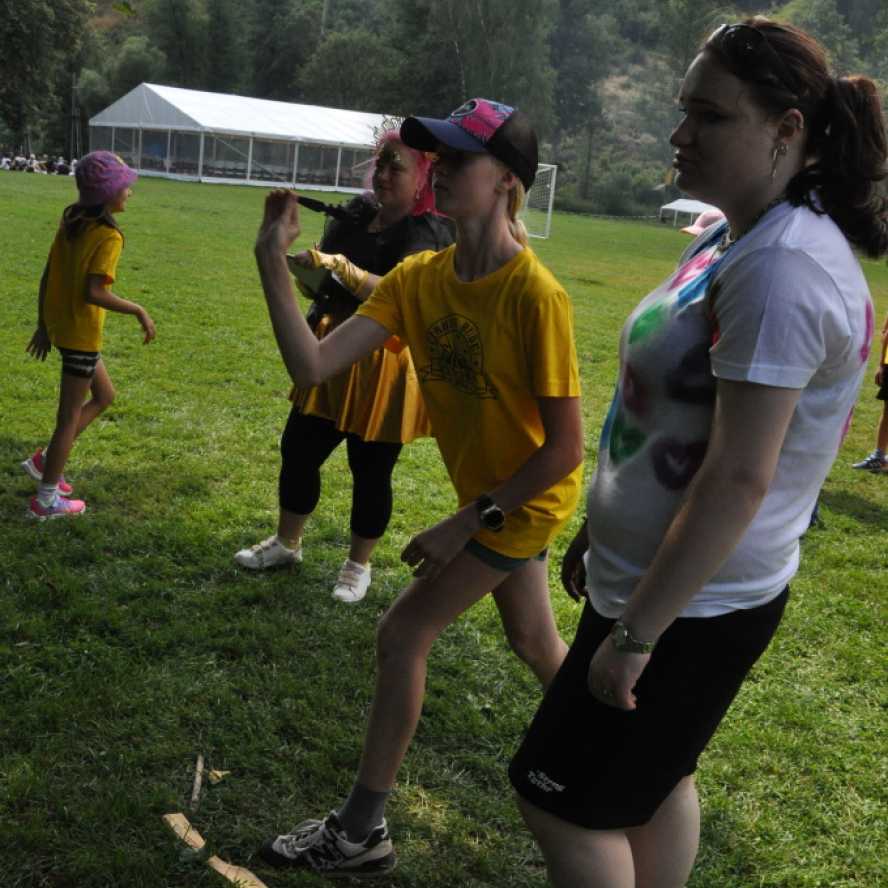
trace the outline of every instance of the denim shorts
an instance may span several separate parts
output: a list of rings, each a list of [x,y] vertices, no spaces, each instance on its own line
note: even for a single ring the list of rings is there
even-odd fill
[[[503,572],[511,573],[529,560],[535,560],[544,561],[547,555],[547,548],[534,557],[518,558],[501,554],[471,538],[464,548],[468,552],[490,567]]]

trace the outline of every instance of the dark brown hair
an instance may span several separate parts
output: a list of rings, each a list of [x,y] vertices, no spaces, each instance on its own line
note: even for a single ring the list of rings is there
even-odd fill
[[[773,116],[795,107],[805,116],[807,164],[788,184],[787,196],[795,207],[804,204],[819,214],[827,213],[836,223],[849,241],[873,259],[888,254],[888,198],[882,185],[887,176],[888,142],[877,86],[866,76],[832,77],[823,47],[812,37],[798,28],[757,16],[745,20],[742,24],[760,31],[783,64],[773,77],[761,77],[723,49],[717,39],[708,41],[703,50],[712,52],[730,72],[748,84],[753,102]]]
[[[97,222],[108,226],[118,231],[122,236],[122,231],[111,213],[107,211],[104,204],[93,206],[85,206],[75,202],[64,209],[60,224],[63,229],[68,240],[72,240],[79,236],[91,222]]]

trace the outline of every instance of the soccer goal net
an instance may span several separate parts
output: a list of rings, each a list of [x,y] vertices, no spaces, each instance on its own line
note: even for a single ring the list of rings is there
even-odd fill
[[[553,164],[539,164],[535,180],[528,194],[524,210],[520,216],[531,237],[548,238],[550,233],[552,212],[555,191],[557,166]]]

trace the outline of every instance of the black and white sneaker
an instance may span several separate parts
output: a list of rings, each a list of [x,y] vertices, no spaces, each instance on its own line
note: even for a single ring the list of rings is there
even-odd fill
[[[877,474],[885,471],[888,466],[888,459],[880,452],[875,450],[862,460],[852,465],[853,469],[869,471]]]
[[[310,869],[323,876],[336,877],[368,878],[385,875],[396,866],[396,857],[385,820],[370,832],[362,842],[354,843],[349,841],[334,811],[324,820],[307,820],[297,825],[291,833],[278,836],[266,843],[259,851],[259,855],[266,863],[279,868]]]

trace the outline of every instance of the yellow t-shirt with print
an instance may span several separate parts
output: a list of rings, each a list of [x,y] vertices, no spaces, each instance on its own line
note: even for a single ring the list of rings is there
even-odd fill
[[[443,459],[462,506],[510,478],[543,443],[545,436],[536,398],[545,397],[577,397],[580,393],[571,304],[563,288],[528,247],[495,272],[468,284],[458,279],[453,268],[455,246],[437,253],[423,252],[407,258],[381,281],[357,313],[375,320],[409,345],[428,413]],[[581,483],[581,466],[507,516],[505,528],[499,533],[481,529],[475,539],[500,554],[520,558],[533,557],[544,549],[575,510]]]
[[[103,275],[107,285],[115,281],[118,262],[123,244],[123,238],[119,231],[103,223],[91,222],[73,239],[68,239],[62,227],[58,230],[49,255],[48,273],[43,308],[44,321],[51,341],[55,346],[89,352],[100,352],[106,310],[86,302],[88,275]]]

